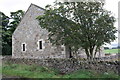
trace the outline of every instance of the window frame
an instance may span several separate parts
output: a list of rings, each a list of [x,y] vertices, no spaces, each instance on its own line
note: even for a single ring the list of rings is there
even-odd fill
[[[43,39],[39,39],[37,43],[37,48],[39,51],[43,51],[45,47],[44,46],[45,41]],[[40,40],[42,44],[42,49],[40,49]]]
[[[26,42],[22,43],[21,47],[21,51],[24,52],[28,51],[27,50],[27,47],[26,49],[27,44],[25,43]],[[23,51],[24,49],[23,50],[23,45],[25,45],[25,51]]]

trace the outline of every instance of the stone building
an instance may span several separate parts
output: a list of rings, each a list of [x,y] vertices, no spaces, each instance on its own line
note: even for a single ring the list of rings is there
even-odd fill
[[[39,24],[39,23],[36,18],[40,15],[43,15],[44,13],[44,9],[36,5],[32,4],[31,4],[18,26],[14,32],[12,36],[12,57],[15,58],[69,58],[69,54],[67,54],[67,50],[64,45],[60,46],[53,46],[48,39],[48,31],[44,29],[41,28]],[[80,51],[78,52],[82,53],[85,51]]]

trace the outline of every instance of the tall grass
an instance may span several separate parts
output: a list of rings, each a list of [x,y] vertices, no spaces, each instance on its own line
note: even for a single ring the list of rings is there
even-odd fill
[[[58,72],[55,70],[49,69],[46,67],[40,67],[35,65],[27,66],[29,65],[19,64],[13,64],[9,65],[5,65],[4,64],[2,73],[6,75],[13,76],[23,77],[30,78],[50,78],[56,74]]]
[[[53,69],[51,68],[45,67],[34,65],[17,64],[16,64],[4,64],[2,70],[3,75],[9,76],[13,76],[27,78],[116,78],[119,76],[115,74],[110,72],[111,73],[107,73],[99,74],[97,72],[89,70],[80,70],[72,73],[66,74],[60,74],[60,73],[57,69]]]

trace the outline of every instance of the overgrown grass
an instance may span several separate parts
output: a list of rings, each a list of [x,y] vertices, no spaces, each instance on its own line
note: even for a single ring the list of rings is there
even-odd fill
[[[2,74],[2,66],[0,66],[0,74]]]
[[[106,53],[109,54],[117,53],[120,53],[120,49],[108,49],[103,51]]]
[[[115,74],[110,72],[110,73],[99,74],[94,71],[83,70],[79,70],[79,71],[68,74],[60,74],[60,72],[58,70],[45,67],[41,67],[34,65],[17,64],[4,64],[3,69],[2,67],[2,71],[3,75],[9,76],[13,76],[27,78],[115,78],[119,77]]]
[[[35,65],[27,66],[29,65],[19,64],[12,64],[8,65],[4,65],[3,68],[2,73],[6,75],[13,76],[23,77],[30,78],[50,78],[55,75],[56,75],[57,71],[57,70],[48,69],[47,67],[39,67]]]

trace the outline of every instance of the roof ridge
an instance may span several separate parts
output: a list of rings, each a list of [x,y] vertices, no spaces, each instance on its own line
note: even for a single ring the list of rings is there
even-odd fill
[[[32,5],[43,10],[45,10],[45,9],[36,5],[32,3],[31,3],[27,10],[27,11],[25,11],[24,15],[16,28],[12,35],[14,35],[16,30],[17,30],[17,28],[20,24],[23,19],[26,15],[26,14],[30,8]]]
[[[31,3],[31,5],[33,5],[41,9],[45,10],[45,9],[35,4]]]

